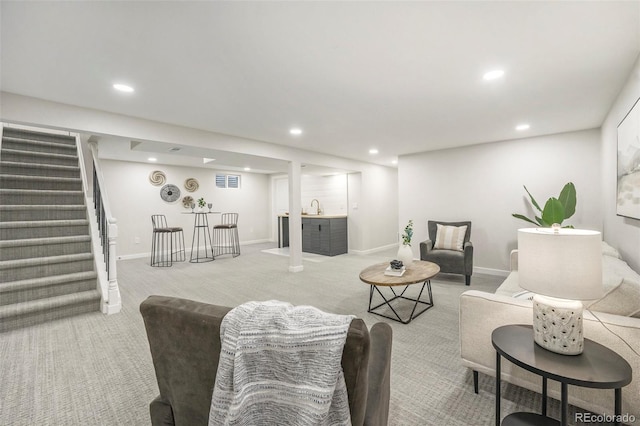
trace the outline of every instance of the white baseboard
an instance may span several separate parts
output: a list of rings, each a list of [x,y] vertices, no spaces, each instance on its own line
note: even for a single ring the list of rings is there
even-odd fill
[[[137,259],[146,257],[150,258],[151,254],[149,251],[144,253],[137,253],[125,255],[121,255],[117,256],[117,260],[124,260]],[[272,242],[271,240],[267,239],[260,239],[256,240],[252,240],[240,242],[240,246],[242,246]],[[191,252],[191,248],[186,246],[185,251],[185,255],[189,256]],[[205,248],[201,247],[201,251]]]
[[[365,255],[372,254],[378,252],[387,250],[398,247],[398,243],[394,243],[392,244],[391,244],[374,248],[365,250],[354,250],[350,249],[348,252],[351,254],[361,255]]]
[[[505,278],[509,275],[510,271],[503,270],[490,268],[478,267],[474,267],[473,269],[474,273],[478,273],[483,274],[496,276],[505,277]]]
[[[273,242],[273,240],[269,239],[260,239],[256,240],[242,241],[240,243],[240,246],[256,244],[260,244],[264,243]]]
[[[148,257],[150,258],[150,252],[146,252],[148,253],[138,253],[126,255],[119,255],[117,256],[117,260],[128,260],[141,258]]]

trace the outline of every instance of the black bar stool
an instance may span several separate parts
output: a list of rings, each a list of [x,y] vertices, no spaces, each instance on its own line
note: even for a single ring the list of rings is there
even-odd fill
[[[168,227],[165,215],[152,215],[153,233],[151,255],[151,266],[158,267],[168,267],[172,266],[173,261],[186,261],[183,229],[180,227]]]
[[[230,254],[234,257],[240,256],[240,248],[237,224],[239,213],[223,213],[221,216],[221,223],[213,227],[214,238],[213,247],[213,258],[226,254]]]

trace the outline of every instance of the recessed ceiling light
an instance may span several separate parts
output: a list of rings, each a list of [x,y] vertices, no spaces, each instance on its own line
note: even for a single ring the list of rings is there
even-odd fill
[[[395,159],[390,162],[395,165],[399,164],[398,163],[398,160],[396,159]]]
[[[369,150],[369,153],[373,155],[376,154],[378,154],[379,151],[377,150],[379,149],[373,148]]]
[[[205,164],[215,161],[215,159],[211,158],[203,158],[203,163]]]
[[[157,160],[157,158],[151,157],[147,159],[149,160],[148,161],[152,162],[156,162]]]
[[[516,126],[516,130],[521,131],[527,130],[531,127],[530,126],[529,124],[521,124]]]
[[[119,91],[123,92],[130,93],[134,91],[134,88],[130,86],[123,84],[115,83],[117,84],[113,84],[113,88]]]
[[[252,169],[249,167],[244,167],[245,172],[246,171],[250,171]]]
[[[302,129],[298,128],[293,128],[288,132],[292,135],[301,135],[302,133]]]
[[[485,80],[494,80],[500,78],[504,76],[504,70],[498,69],[484,73],[483,78]]]

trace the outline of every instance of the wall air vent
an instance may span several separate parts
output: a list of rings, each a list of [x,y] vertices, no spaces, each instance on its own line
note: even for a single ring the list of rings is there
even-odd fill
[[[169,149],[169,152],[177,152],[181,150],[181,148],[177,147],[173,147]]]

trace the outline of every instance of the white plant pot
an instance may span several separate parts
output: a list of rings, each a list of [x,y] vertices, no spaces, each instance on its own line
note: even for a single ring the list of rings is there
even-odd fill
[[[397,254],[397,260],[398,260],[402,261],[405,267],[408,268],[413,262],[413,253],[411,247],[412,246],[401,244],[400,245]]]

